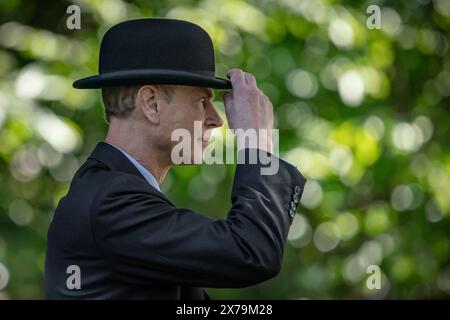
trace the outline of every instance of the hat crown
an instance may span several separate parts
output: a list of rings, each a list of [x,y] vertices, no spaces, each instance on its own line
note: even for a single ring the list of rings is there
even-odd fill
[[[125,21],[111,27],[105,34],[101,43],[99,55],[99,74],[83,78],[74,82],[73,87],[81,89],[100,88],[114,86],[156,84],[166,84],[196,86],[208,87],[220,89],[232,89],[230,80],[220,78],[215,76],[215,62],[213,42],[207,32],[196,24],[182,20],[158,18],[148,18]]]
[[[109,29],[104,36],[100,47],[99,68],[99,74],[117,71],[139,69],[162,69],[190,71],[206,75],[215,75],[214,49],[212,40],[206,31],[197,25],[186,21],[171,19],[139,19],[126,21],[118,24]]]

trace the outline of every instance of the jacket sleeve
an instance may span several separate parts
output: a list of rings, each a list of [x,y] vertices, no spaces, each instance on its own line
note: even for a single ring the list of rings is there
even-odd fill
[[[147,185],[144,180],[132,175],[120,175],[99,193],[91,211],[91,221],[94,237],[99,248],[115,274],[123,281],[135,284],[167,284],[191,286],[236,288],[256,284],[271,278],[280,272],[285,242],[295,209],[304,188],[305,180],[295,167],[271,154],[267,154],[274,161],[279,161],[279,171],[273,175],[261,175],[262,164],[237,164],[231,197],[232,205],[225,219],[214,221],[207,217],[188,209],[177,208],[161,195]]]

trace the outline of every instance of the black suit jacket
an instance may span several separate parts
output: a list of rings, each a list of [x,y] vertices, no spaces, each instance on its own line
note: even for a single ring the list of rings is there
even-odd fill
[[[177,207],[158,190],[150,186],[133,164],[117,149],[101,141],[87,160],[76,173],[72,181],[67,195],[60,200],[49,229],[45,271],[46,292],[49,299],[203,299],[208,298],[200,287],[238,288],[256,284],[275,276],[280,270],[285,242],[295,209],[304,186],[305,180],[295,167],[279,158],[279,173],[271,176],[260,174],[261,164],[237,164],[231,197],[232,205],[227,217],[216,221],[191,210]],[[73,265],[79,267],[80,288],[69,286],[75,273],[68,268]]]

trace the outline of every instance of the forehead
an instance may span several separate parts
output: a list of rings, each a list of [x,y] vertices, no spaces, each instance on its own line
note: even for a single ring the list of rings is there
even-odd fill
[[[204,95],[211,98],[214,96],[214,92],[212,88],[205,87],[201,87],[187,86],[187,90],[190,94],[198,96],[203,95]]]

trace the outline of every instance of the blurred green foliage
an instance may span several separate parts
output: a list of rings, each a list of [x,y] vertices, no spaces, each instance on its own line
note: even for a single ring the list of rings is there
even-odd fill
[[[308,180],[302,201],[289,235],[282,272],[278,277],[260,285],[240,290],[209,289],[212,298],[389,298],[448,298],[450,294],[450,113],[450,64],[449,47],[450,2],[446,0],[379,1],[303,0],[209,0],[149,1],[99,0],[49,1],[9,0],[0,2],[0,298],[26,299],[44,298],[43,271],[47,229],[57,202],[66,193],[72,176],[98,142],[104,139],[107,129],[98,90],[74,90],[71,86],[73,80],[96,73],[100,39],[107,28],[122,20],[143,17],[170,17],[193,21],[209,31],[215,45],[218,76],[224,76],[228,68],[239,67],[255,74],[259,85],[271,99],[275,107],[280,136],[279,155],[295,163]],[[229,196],[234,170],[233,166],[204,165],[172,168],[162,188],[179,207],[189,207],[215,218],[224,217],[230,204]],[[366,288],[367,265],[379,265],[382,272],[382,290],[370,290]],[[81,7],[81,30],[68,30],[66,8],[73,3]],[[381,30],[366,28],[367,6],[377,4],[381,9]],[[216,102],[223,115],[223,106]]]

